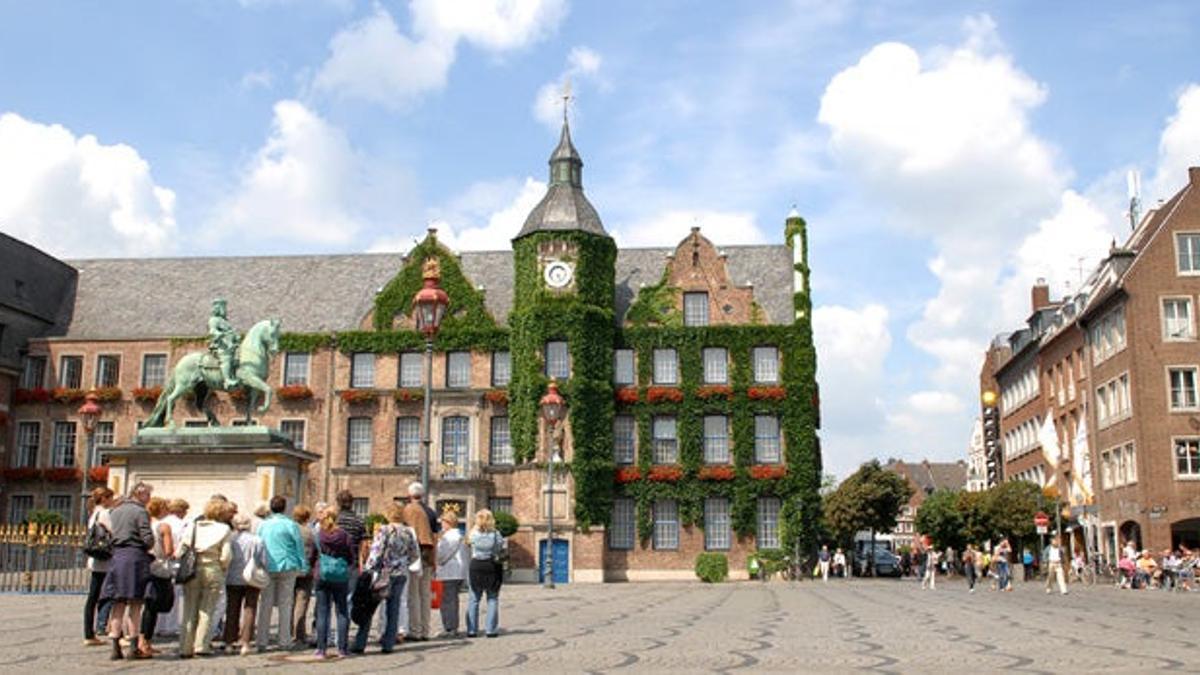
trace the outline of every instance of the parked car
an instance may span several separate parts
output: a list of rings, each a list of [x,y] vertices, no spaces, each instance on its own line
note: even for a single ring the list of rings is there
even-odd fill
[[[900,577],[902,574],[900,560],[896,555],[889,551],[878,547],[874,552],[875,576]],[[867,572],[867,553],[864,551],[855,556],[854,571],[857,576],[865,576]]]

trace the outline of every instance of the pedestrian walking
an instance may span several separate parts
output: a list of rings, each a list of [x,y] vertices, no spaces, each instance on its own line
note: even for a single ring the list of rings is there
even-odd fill
[[[1010,562],[1010,557],[1012,553],[1011,545],[1006,537],[997,546],[994,553],[993,558],[996,568],[998,580],[997,579],[998,590],[1004,592],[1012,592],[1012,586]]]
[[[436,578],[442,583],[443,588],[440,613],[444,637],[457,637],[459,625],[459,595],[467,569],[467,553],[462,534],[458,527],[458,517],[455,511],[446,509],[441,516],[442,532],[437,544]]]
[[[417,481],[408,486],[409,502],[404,508],[404,522],[416,532],[421,554],[421,564],[419,568],[412,571],[412,580],[408,593],[408,639],[416,641],[428,640],[432,632],[430,623],[431,615],[431,584],[436,568],[436,543],[430,517],[423,503],[425,491],[424,486]]]
[[[390,653],[394,650],[399,632],[401,601],[404,596],[409,565],[420,557],[417,535],[404,521],[404,509],[394,502],[385,507],[384,515],[388,522],[378,527],[371,543],[369,555],[362,574],[372,574],[371,588],[376,598],[384,600],[384,619],[380,637],[382,653]],[[369,620],[365,625],[360,625],[356,636],[353,652],[365,651],[370,625]]]
[[[833,572],[836,577],[841,578],[845,578],[846,574],[846,557],[843,549],[838,548],[834,554],[833,563]]]
[[[231,559],[225,578],[226,608],[222,639],[228,648],[239,644],[241,656],[249,655],[253,647],[260,594],[267,581],[268,558],[260,537],[251,532],[252,521],[249,515],[239,513],[232,518],[233,532],[230,539]]]
[[[149,502],[153,487],[140,481],[133,488],[129,496],[116,505],[110,513],[113,553],[100,598],[111,599],[112,605],[109,621],[109,635],[112,645],[111,659],[118,660],[124,657],[120,643],[123,632],[127,632],[131,650],[129,658],[141,659],[150,658],[152,654],[139,648],[141,619],[146,587],[149,580],[150,552],[154,545],[154,535],[145,505]]]
[[[818,561],[820,573],[823,581],[827,584],[831,562],[831,555],[828,549],[827,545],[822,545],[821,549],[818,555]]]
[[[968,593],[974,593],[978,570],[976,566],[979,562],[979,555],[973,544],[968,544],[962,555],[963,570],[968,584]]]
[[[501,560],[507,544],[503,536],[496,530],[494,516],[489,509],[481,509],[476,513],[474,527],[468,537],[468,542],[471,547],[471,560],[469,570],[469,597],[466,620],[467,635],[472,638],[478,635],[479,600],[485,593],[487,597],[487,615],[486,634],[488,638],[497,637],[499,626],[499,593],[503,579],[503,572]]]
[[[278,609],[278,647],[286,650],[294,648],[292,635],[294,588],[296,578],[309,569],[299,525],[286,514],[287,499],[278,494],[269,501],[270,515],[259,524],[257,534],[266,550],[269,581],[262,590],[258,610],[257,645],[260,652],[267,648],[271,629],[272,609]]]
[[[195,575],[184,583],[184,608],[180,642],[180,658],[190,658],[196,654],[205,655],[212,653],[211,640],[213,627],[217,619],[217,606],[224,589],[226,571],[232,559],[232,549],[229,541],[232,530],[226,522],[232,519],[236,507],[228,501],[212,499],[206,504],[202,518],[190,523],[183,534],[180,549],[184,554],[189,550],[194,553]]]
[[[100,598],[112,555],[112,524],[110,516],[114,493],[107,487],[97,487],[92,490],[90,497],[92,508],[88,521],[87,544],[97,544],[95,555],[87,555],[87,568],[89,572],[89,588],[84,607],[84,645],[97,646],[104,644],[103,640],[96,637],[98,624],[103,632],[107,633],[108,617],[111,604],[108,600],[102,602]]]
[[[314,655],[319,658],[326,658],[330,628],[331,610],[336,611],[337,627],[336,647],[340,656],[348,656],[349,626],[348,600],[350,572],[358,558],[350,535],[338,525],[339,512],[336,507],[328,507],[321,518],[317,541],[318,557],[316,576],[316,650]]]
[[[1053,537],[1044,557],[1048,563],[1045,588],[1047,594],[1051,593],[1052,579],[1056,579],[1060,594],[1065,595],[1068,593],[1064,579],[1063,560],[1063,552],[1059,537]]]
[[[314,530],[310,525],[311,513],[307,507],[299,505],[293,509],[292,518],[299,528],[305,551],[304,557],[308,567],[307,571],[298,573],[295,581],[292,610],[293,638],[297,645],[308,645],[308,611],[313,590],[313,570],[317,557]]]
[[[938,563],[940,556],[938,552],[935,548],[930,547],[926,549],[925,556],[925,574],[922,580],[921,585],[922,589],[928,588],[930,590],[936,589],[936,579],[938,568]]]

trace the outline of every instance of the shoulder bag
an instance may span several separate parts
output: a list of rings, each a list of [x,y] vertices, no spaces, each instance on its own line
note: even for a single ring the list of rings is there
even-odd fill
[[[196,531],[198,528],[198,521],[193,521],[190,544],[182,548],[175,560],[171,570],[171,578],[177,584],[184,584],[191,580],[196,574],[196,555],[195,551]]]
[[[319,580],[331,583],[346,583],[349,579],[349,563],[343,558],[326,554],[321,544],[319,532],[316,537],[319,561]]]
[[[256,559],[257,555],[253,553],[247,561],[243,569],[243,580],[247,585],[257,589],[261,589],[266,587],[270,580],[268,573],[258,563]]]

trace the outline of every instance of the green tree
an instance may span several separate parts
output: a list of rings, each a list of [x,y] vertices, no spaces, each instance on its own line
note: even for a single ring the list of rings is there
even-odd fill
[[[865,463],[825,498],[824,513],[829,528],[843,542],[852,541],[856,532],[870,530],[872,535],[871,550],[874,551],[874,537],[876,533],[889,533],[895,528],[897,516],[912,494],[912,489],[907,480],[895,473],[883,469],[877,459]],[[874,555],[868,555],[868,564],[873,575]]]
[[[934,546],[940,550],[948,546],[960,551],[965,541],[964,531],[966,522],[959,506],[961,494],[959,490],[939,489],[930,494],[918,509],[914,523],[917,531],[932,538]]]
[[[1037,512],[1044,507],[1046,501],[1041,490],[1036,484],[1026,481],[1011,481],[1002,483],[987,491],[983,506],[983,515],[992,536],[1008,536],[1016,542],[1024,540],[1036,533],[1033,519]]]
[[[963,521],[962,532],[966,543],[973,543],[980,547],[994,536],[994,530],[988,518],[987,504],[990,498],[989,491],[973,492],[962,491],[957,494],[957,505],[958,511]]]

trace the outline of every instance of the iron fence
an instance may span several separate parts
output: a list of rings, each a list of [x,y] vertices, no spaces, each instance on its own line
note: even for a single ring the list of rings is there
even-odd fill
[[[78,524],[40,525],[33,523],[26,525],[0,525],[0,592],[35,593],[86,593],[90,582],[83,547],[86,529]]]

